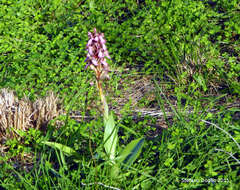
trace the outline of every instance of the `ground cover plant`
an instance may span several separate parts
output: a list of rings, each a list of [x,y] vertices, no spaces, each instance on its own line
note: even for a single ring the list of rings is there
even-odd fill
[[[44,1],[40,0],[1,0],[0,5],[0,114],[0,188],[5,189],[136,189],[239,189],[240,136],[239,117],[240,106],[239,99],[240,90],[239,79],[240,30],[239,20],[240,6],[238,0],[200,1],[127,1],[95,0],[81,1],[71,0],[67,1],[61,0]],[[118,129],[117,133],[118,141],[115,152],[117,156],[136,139],[145,138],[141,153],[129,167],[122,167],[119,177],[109,175],[112,163],[106,160],[104,149],[107,139],[104,135],[106,121],[101,107],[103,98],[99,96],[94,84],[94,73],[86,69],[86,46],[88,42],[88,32],[95,28],[104,35],[110,58],[107,62],[110,69],[106,67],[102,87],[105,91],[105,98],[109,108],[115,113],[112,119]],[[54,142],[61,146],[50,147],[42,142]],[[49,109],[57,108],[56,112],[50,112]],[[64,155],[64,150],[70,151],[68,155]],[[78,155],[70,154],[73,149]],[[50,91],[53,99],[48,98]]]

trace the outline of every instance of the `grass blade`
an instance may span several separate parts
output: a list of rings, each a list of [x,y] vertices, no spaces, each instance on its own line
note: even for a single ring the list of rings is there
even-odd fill
[[[55,149],[57,149],[61,151],[67,155],[68,156],[72,156],[76,155],[75,156],[79,154],[73,149],[65,145],[60,144],[60,143],[45,141],[44,141],[41,143],[49,146]]]

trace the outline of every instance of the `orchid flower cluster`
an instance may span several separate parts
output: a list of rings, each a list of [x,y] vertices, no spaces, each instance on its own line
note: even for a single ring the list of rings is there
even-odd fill
[[[109,70],[109,66],[107,62],[106,58],[111,59],[108,52],[106,45],[106,41],[103,33],[97,33],[97,31],[95,27],[93,31],[94,32],[88,32],[89,41],[88,42],[86,46],[86,50],[88,51],[86,61],[87,63],[86,68],[89,66],[91,69],[95,71],[97,80],[104,79],[106,78],[109,79],[109,75],[108,74]]]

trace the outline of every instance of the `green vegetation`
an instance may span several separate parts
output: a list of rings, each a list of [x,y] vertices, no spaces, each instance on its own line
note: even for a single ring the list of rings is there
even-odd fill
[[[6,106],[7,99],[2,90],[0,97],[0,189],[151,189],[238,189],[240,182],[240,121],[239,117],[240,109],[239,97],[240,93],[239,75],[240,69],[240,23],[239,19],[240,5],[238,0],[167,1],[133,0],[120,1],[104,0],[100,1],[92,0],[83,1],[79,0],[0,0],[0,89],[6,88],[14,90],[16,98],[11,106]],[[129,162],[135,160],[131,166],[111,169],[104,148],[104,123],[101,107],[101,99],[94,84],[95,80],[94,72],[85,69],[86,48],[88,33],[95,28],[104,34],[111,59],[108,63],[110,67],[110,80],[104,82],[103,87],[110,110],[114,111],[113,119],[118,129],[118,140],[116,154],[119,155],[128,144],[136,152],[131,142],[138,144],[134,139],[145,138],[141,153],[136,160],[131,157]],[[25,101],[34,114],[29,116],[29,124],[26,129],[4,122],[8,113],[19,113]],[[52,91],[58,98],[62,111],[50,118],[49,111],[40,106],[39,99],[47,96]],[[55,142],[55,149],[41,142]],[[110,173],[115,170],[121,174],[114,178]],[[45,119],[30,119],[34,115]],[[45,110],[44,115],[35,110]],[[123,159],[129,159],[126,152]],[[69,151],[69,156],[62,153]],[[49,101],[50,106],[56,106]],[[41,121],[42,125],[34,122]],[[19,108],[18,112],[12,108]],[[47,107],[48,103],[42,103]]]

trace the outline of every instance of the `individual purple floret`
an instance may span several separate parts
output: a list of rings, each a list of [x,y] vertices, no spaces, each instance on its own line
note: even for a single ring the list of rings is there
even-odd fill
[[[94,32],[88,32],[88,36],[89,38],[88,42],[86,46],[87,52],[88,50],[86,61],[87,62],[86,69],[89,65],[90,67],[90,68],[96,72],[96,76],[98,80],[104,78],[109,78],[108,74],[109,70],[109,66],[107,62],[106,58],[111,59],[108,52],[106,45],[106,41],[104,38],[104,34],[102,33],[97,33],[97,31],[95,27],[93,31]]]

